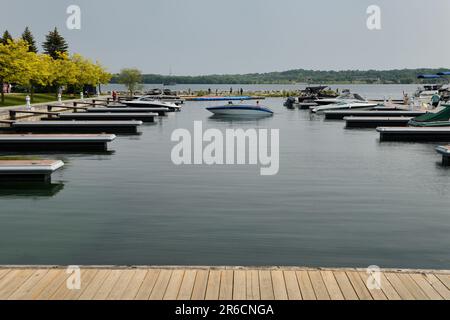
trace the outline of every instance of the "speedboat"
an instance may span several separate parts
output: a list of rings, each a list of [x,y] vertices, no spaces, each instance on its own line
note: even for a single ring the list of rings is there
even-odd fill
[[[166,102],[170,102],[175,104],[177,105],[182,104],[184,103],[184,99],[174,95],[149,95],[146,97],[150,97],[154,99],[155,100]]]
[[[347,91],[337,97],[333,98],[317,99],[313,101],[319,105],[337,104],[335,103],[337,103],[349,100],[366,101],[365,99],[358,94],[352,93],[348,91]]]
[[[138,107],[153,108],[169,108],[170,110],[174,110],[179,111],[181,108],[177,105],[175,103],[164,101],[157,100],[155,99],[151,96],[143,96],[133,100],[122,101],[120,102],[126,105],[127,106],[140,108]]]
[[[269,108],[257,105],[248,105],[240,104],[238,105],[230,103],[227,105],[210,107],[206,108],[209,111],[216,115],[225,116],[272,116],[274,112]]]
[[[367,109],[372,108],[378,106],[378,103],[374,102],[370,102],[363,100],[364,101],[356,100],[344,100],[337,103],[317,107],[313,107],[312,112],[316,113],[320,113],[326,111],[336,110],[353,109]]]

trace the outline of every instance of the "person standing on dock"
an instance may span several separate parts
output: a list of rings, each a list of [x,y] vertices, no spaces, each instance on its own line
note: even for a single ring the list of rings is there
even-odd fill
[[[231,95],[233,91],[232,87],[230,87],[230,95]]]
[[[435,109],[438,106],[441,98],[440,95],[436,94],[434,94],[431,99],[432,105]]]
[[[241,97],[243,94],[243,90],[244,89],[240,88],[240,93]]]

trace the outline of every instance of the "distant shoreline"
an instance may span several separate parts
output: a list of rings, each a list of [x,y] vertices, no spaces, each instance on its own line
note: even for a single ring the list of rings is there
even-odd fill
[[[251,85],[270,84],[285,85],[313,83],[316,84],[347,84],[351,85],[358,84],[411,84],[422,83],[417,80],[417,76],[421,74],[436,74],[440,72],[448,72],[450,69],[442,68],[420,68],[416,69],[388,70],[371,70],[364,71],[356,70],[334,71],[319,71],[299,69],[280,72],[259,73],[247,74],[233,74],[189,76],[160,75],[156,74],[143,74],[142,79],[144,84],[168,84],[169,86],[175,84],[205,84],[218,85],[229,84],[237,85],[241,84]],[[117,75],[113,75],[111,83],[117,83]],[[435,82],[441,80],[431,79],[423,82]],[[449,79],[444,77],[442,79]]]

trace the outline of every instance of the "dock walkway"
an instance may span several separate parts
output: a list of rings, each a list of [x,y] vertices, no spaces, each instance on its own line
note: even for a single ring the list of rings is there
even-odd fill
[[[68,284],[72,283],[73,275],[62,267],[38,266],[2,266],[0,270],[0,299],[73,300],[119,299],[126,300],[308,300],[450,300],[450,271],[442,270],[407,270],[385,269],[380,273],[381,289],[375,289],[367,283],[368,275],[365,269],[336,269],[289,267],[155,267],[148,266],[134,267],[100,266],[80,267],[81,284],[79,289],[68,289]]]

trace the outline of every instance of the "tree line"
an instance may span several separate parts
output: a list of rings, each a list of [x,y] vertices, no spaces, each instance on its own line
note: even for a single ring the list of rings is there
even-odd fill
[[[185,76],[169,76],[154,74],[146,74],[142,75],[142,79],[143,83],[154,84],[168,83],[189,84],[289,84],[304,83],[327,84],[338,83],[349,84],[353,83],[372,84],[412,84],[418,82],[417,77],[420,74],[433,74],[450,70],[445,68],[432,69],[421,68],[423,69],[380,70],[365,70],[322,71],[299,69],[279,72],[243,74],[219,75]],[[120,76],[114,75],[111,81],[114,83],[119,82]]]
[[[32,100],[33,94],[37,88],[47,90],[53,90],[57,93],[63,90],[83,91],[86,85],[94,87],[101,84],[109,83],[111,76],[99,62],[93,62],[79,54],[68,54],[69,47],[66,41],[60,34],[56,28],[48,33],[42,46],[43,52],[39,52],[33,35],[27,26],[20,37],[14,39],[10,33],[6,30],[0,39],[0,85],[6,84],[10,84],[24,88],[30,95]],[[2,87],[1,94],[1,103],[4,104],[4,93]]]

